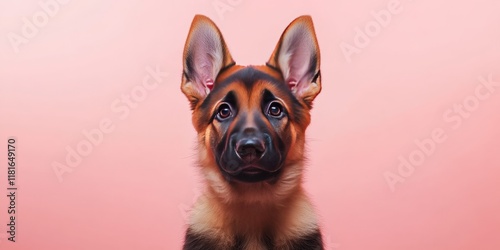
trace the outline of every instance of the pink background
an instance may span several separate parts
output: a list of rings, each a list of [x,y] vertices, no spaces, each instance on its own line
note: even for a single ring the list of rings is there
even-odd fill
[[[480,76],[500,82],[500,3],[496,1],[399,1],[401,10],[348,61],[339,46],[344,42],[353,46],[357,27],[361,29],[376,20],[370,12],[386,10],[390,0],[354,1],[251,1],[247,0],[171,1],[119,1],[103,0],[73,1],[59,5],[59,10],[27,44],[20,45],[17,53],[7,37],[11,31],[20,35],[24,17],[29,19],[42,10],[37,1],[0,1],[0,189],[6,191],[6,143],[8,135],[18,138],[18,221],[16,244],[6,240],[7,206],[4,191],[0,191],[0,249],[180,249],[185,228],[185,211],[196,196],[200,181],[193,163],[195,134],[190,122],[188,103],[179,90],[182,48],[193,16],[198,13],[211,17],[221,29],[236,61],[241,64],[262,64],[267,60],[284,28],[297,16],[307,14],[313,15],[322,55],[323,92],[316,98],[312,124],[308,130],[309,166],[306,173],[308,189],[320,214],[324,237],[329,249],[500,249],[500,86],[482,100],[460,125],[444,120],[442,115],[464,101],[473,103]],[[59,182],[52,166],[55,162],[65,163],[66,147],[74,148],[85,139],[82,130],[96,129],[103,118],[113,121],[114,131],[105,135],[103,141]],[[408,175],[392,189],[383,175],[390,172],[398,175],[399,156],[408,158],[419,149],[413,141],[428,139],[435,128],[442,128],[447,138]],[[123,119],[109,107],[123,94],[129,94],[148,74],[146,68],[157,66],[168,74],[156,88],[148,91],[146,97]],[[229,8],[219,15],[213,2]]]

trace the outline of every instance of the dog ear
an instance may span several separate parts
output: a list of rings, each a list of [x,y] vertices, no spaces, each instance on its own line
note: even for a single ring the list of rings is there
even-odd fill
[[[301,16],[290,23],[283,33],[271,57],[267,63],[268,66],[276,68],[280,70],[286,83],[290,88],[292,92],[298,99],[303,100],[311,108],[313,99],[321,92],[320,71],[320,55],[319,48],[314,29],[312,20],[310,16]]]
[[[235,64],[228,50],[220,31],[214,23],[208,17],[201,15],[196,15],[193,20],[191,26],[184,48],[183,61],[183,78],[181,86],[181,90],[186,96],[190,102],[192,110],[194,109],[201,99],[202,101],[213,88],[218,73],[224,68]]]

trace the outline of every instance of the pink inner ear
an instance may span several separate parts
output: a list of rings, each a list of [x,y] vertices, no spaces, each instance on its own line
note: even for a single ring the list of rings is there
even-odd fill
[[[308,87],[308,82],[314,73],[315,72],[310,72],[311,60],[316,52],[313,37],[305,25],[298,25],[289,30],[285,35],[278,57],[278,61],[286,82],[290,88],[294,93],[298,93],[303,89]]]
[[[213,80],[209,78],[210,79],[205,80],[205,85],[211,90],[213,89],[214,85],[214,84]]]
[[[222,46],[219,39],[215,33],[206,27],[200,27],[192,37],[190,48],[192,55],[192,60],[194,71],[194,81],[197,91],[204,95],[208,94],[208,92],[212,90],[214,86],[214,81],[217,73],[222,63]]]
[[[196,58],[194,62],[195,66],[197,75],[196,77],[197,87],[200,91],[201,93],[205,93],[207,88],[210,90],[212,90],[214,86],[214,80],[213,71],[214,71],[212,62],[207,62],[206,58],[201,58],[201,60],[196,60]]]
[[[312,72],[308,72],[313,51],[310,45],[306,42],[304,38],[299,38],[293,45],[297,47],[290,48],[288,62],[289,74],[286,81],[291,89],[297,91],[300,89],[305,87],[306,83],[310,76]]]

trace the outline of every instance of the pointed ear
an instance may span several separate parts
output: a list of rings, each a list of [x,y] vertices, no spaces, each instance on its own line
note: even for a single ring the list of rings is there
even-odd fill
[[[301,16],[290,23],[283,33],[267,65],[276,68],[280,70],[285,81],[288,85],[293,93],[298,99],[303,100],[311,108],[313,99],[321,92],[320,71],[320,54],[318,44],[315,33],[312,20],[310,16]]]
[[[182,92],[186,95],[191,104],[192,109],[202,100],[207,96],[214,86],[215,80],[220,70],[234,64],[234,62],[229,52],[222,36],[218,28],[208,17],[201,15],[196,15],[193,20],[191,26],[184,48],[183,61],[183,77],[181,87]]]

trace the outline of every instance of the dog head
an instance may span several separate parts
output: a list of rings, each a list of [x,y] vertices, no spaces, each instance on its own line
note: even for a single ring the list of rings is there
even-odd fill
[[[186,42],[183,57],[183,73],[181,89],[188,99],[193,112],[192,121],[198,133],[200,165],[212,188],[227,198],[231,197],[230,192],[241,196],[249,188],[256,192],[260,189],[274,191],[284,184],[290,190],[299,185],[302,167],[305,131],[310,121],[310,111],[314,98],[321,92],[319,50],[312,21],[309,16],[302,16],[296,19],[286,28],[266,65],[260,66],[244,66],[236,65],[219,30],[213,22],[205,16],[197,15],[194,19]]]

